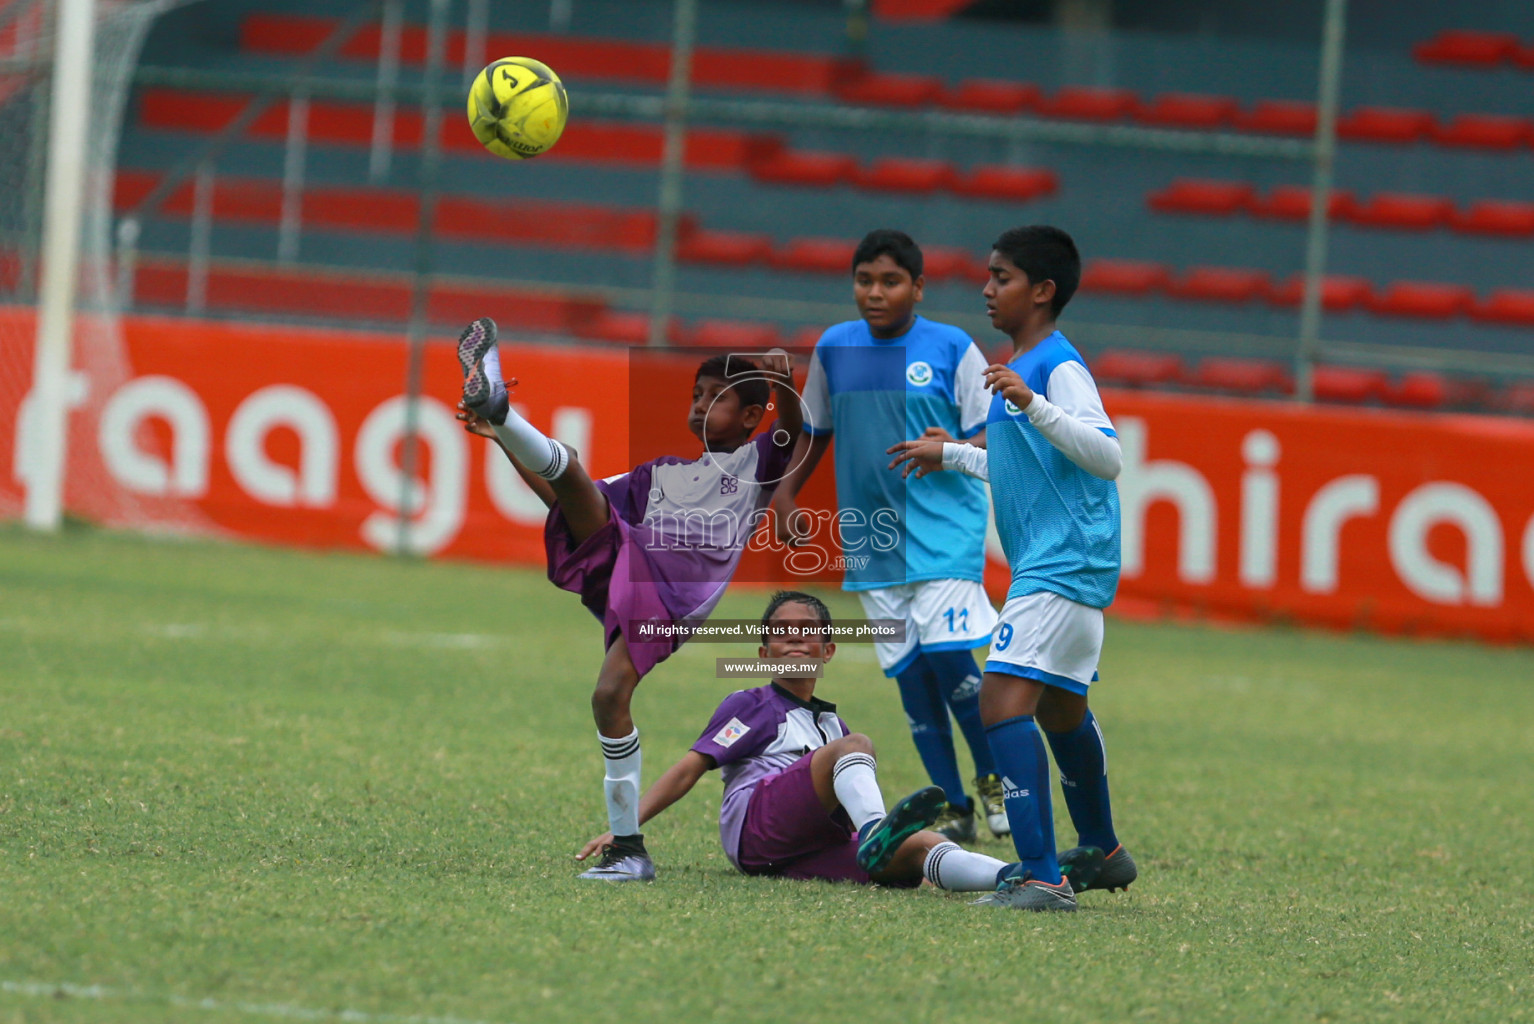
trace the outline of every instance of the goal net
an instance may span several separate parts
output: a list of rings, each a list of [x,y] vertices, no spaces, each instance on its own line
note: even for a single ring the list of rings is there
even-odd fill
[[[81,225],[77,309],[66,398],[69,406],[63,497],[65,514],[116,525],[178,529],[204,526],[191,502],[177,494],[173,475],[153,472],[166,464],[166,440],[151,419],[139,418],[122,438],[103,430],[102,402],[134,378],[116,302],[113,254],[113,186],[118,142],[133,72],[145,36],[157,15],[187,0],[97,0],[88,151]],[[0,519],[18,519],[24,512],[32,467],[31,393],[39,291],[57,0],[0,0]],[[133,455],[127,463],[102,457],[103,443]]]

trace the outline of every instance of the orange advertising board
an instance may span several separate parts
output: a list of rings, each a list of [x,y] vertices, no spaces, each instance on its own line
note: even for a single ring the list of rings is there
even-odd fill
[[[1109,390],[1103,394],[1124,448],[1122,602],[1371,629],[1534,641],[1534,422],[1513,419],[1350,410]],[[460,377],[451,344],[427,345],[413,483],[402,473],[407,352],[398,335],[135,317],[122,323],[123,359],[109,371],[77,361],[69,442],[68,509],[119,525],[177,527],[302,546],[393,550],[399,542],[401,502],[409,508],[408,546],[419,554],[542,565],[544,508],[492,445],[463,433],[452,414]],[[594,476],[612,475],[662,453],[693,455],[683,424],[698,353],[639,362],[621,349],[517,345],[504,348],[507,372],[521,379],[514,398],[532,423],[576,448]],[[0,364],[11,368],[0,395],[0,513],[17,515],[25,498],[23,367],[31,367],[30,312],[0,314]],[[738,579],[791,582],[776,555],[748,551]],[[807,508],[828,508],[833,500],[829,458],[800,501]],[[1007,578],[993,540],[990,582],[998,596]]]

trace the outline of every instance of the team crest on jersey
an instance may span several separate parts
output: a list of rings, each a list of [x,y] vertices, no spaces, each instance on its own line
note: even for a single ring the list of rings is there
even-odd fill
[[[750,727],[740,722],[738,718],[733,718],[724,725],[712,740],[716,745],[727,748],[750,731]]]
[[[1009,399],[1004,402],[1005,411],[1010,415],[1015,416],[1022,415],[1023,410]]]
[[[933,372],[931,366],[926,361],[914,361],[907,366],[906,376],[909,383],[916,386],[925,386],[933,380]]]

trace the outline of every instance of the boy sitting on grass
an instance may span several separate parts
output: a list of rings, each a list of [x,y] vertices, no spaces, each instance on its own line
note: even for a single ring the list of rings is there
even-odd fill
[[[866,735],[850,732],[832,704],[815,696],[816,678],[808,672],[803,676],[781,675],[765,686],[733,693],[720,704],[693,747],[646,791],[638,804],[641,825],[687,794],[707,771],[720,768],[725,787],[720,816],[720,836],[727,858],[745,874],[916,887],[924,877],[935,885],[955,891],[993,891],[1007,865],[994,857],[967,851],[928,828],[948,805],[942,789],[929,786],[898,802],[887,814],[878,784],[873,744]],[[821,600],[803,592],[785,591],[773,596],[762,618],[761,659],[826,663],[834,656],[836,645],[828,638],[831,615]],[[614,841],[611,833],[590,840],[576,857],[582,861]]]

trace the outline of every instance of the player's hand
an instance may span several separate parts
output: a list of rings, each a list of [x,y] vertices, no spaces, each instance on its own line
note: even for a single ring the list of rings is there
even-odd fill
[[[943,471],[943,441],[937,440],[920,439],[901,442],[887,449],[887,454],[895,455],[888,468],[902,467],[902,478],[908,478],[914,472],[918,479],[929,473]]]
[[[494,440],[496,436],[492,425],[478,416],[461,401],[457,405],[456,419],[463,423],[465,431],[472,434]]]
[[[944,442],[957,442],[958,439],[951,435],[946,429],[935,426],[929,426],[923,433],[921,440]]]
[[[583,861],[595,853],[601,852],[602,847],[613,842],[614,836],[612,832],[607,832],[590,840],[576,856],[576,860]]]
[[[994,394],[1000,394],[1007,400],[1013,402],[1019,409],[1024,409],[1033,401],[1034,393],[1016,371],[1003,364],[992,364],[985,369],[985,385]]]
[[[760,371],[762,375],[768,378],[775,387],[785,387],[792,388],[793,384],[792,369],[792,356],[781,348],[772,348],[763,357]]]
[[[775,519],[775,529],[777,540],[791,548],[797,547],[807,538],[806,525],[809,516],[799,515],[800,510],[794,499],[780,492],[772,503]]]

